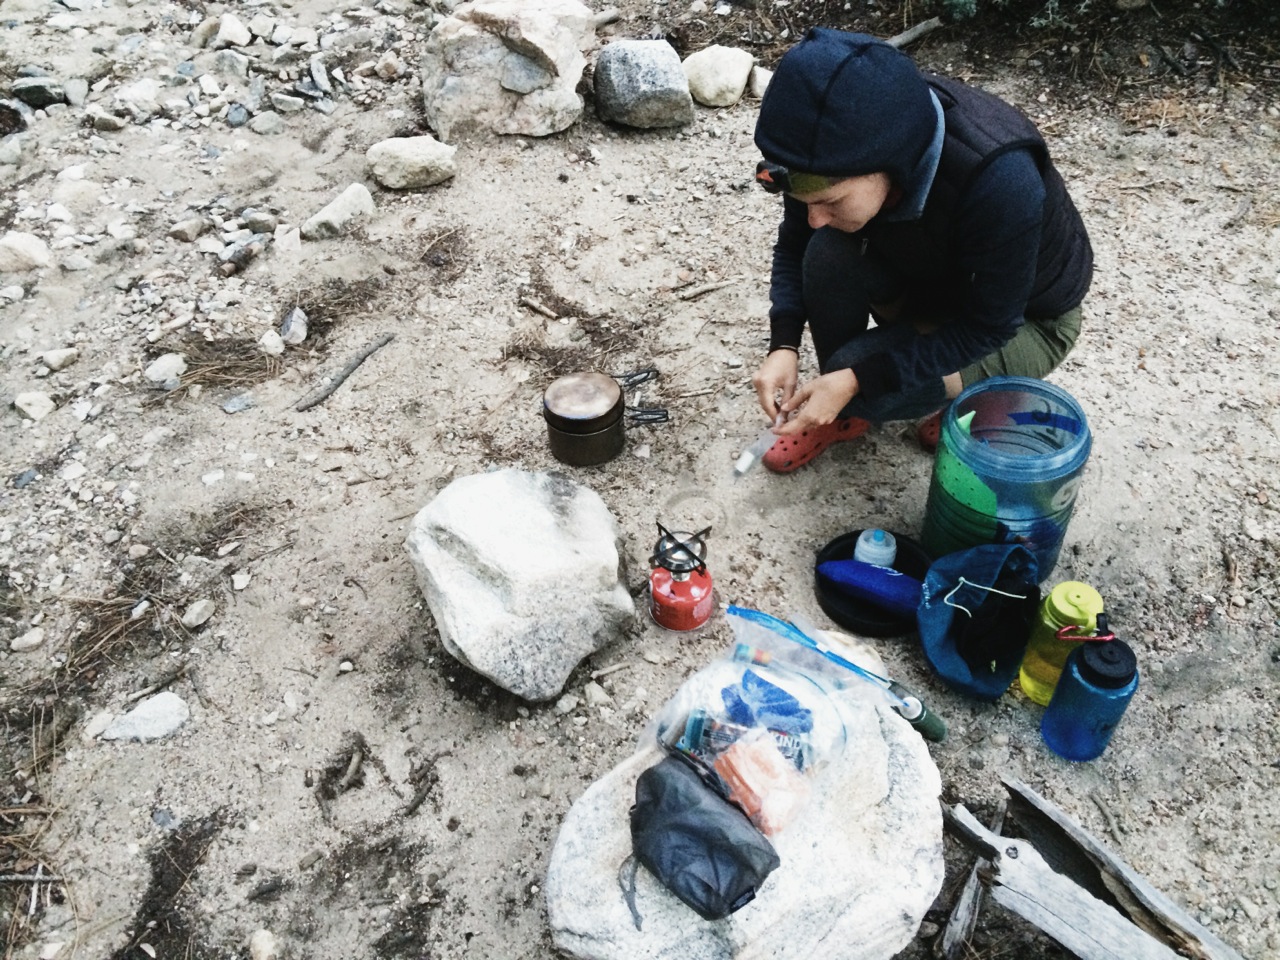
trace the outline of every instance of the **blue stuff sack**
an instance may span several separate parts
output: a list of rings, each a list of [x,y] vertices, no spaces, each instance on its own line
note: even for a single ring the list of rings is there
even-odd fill
[[[993,701],[1001,696],[1016,678],[1040,602],[1037,562],[1031,551],[1018,544],[982,545],[946,555],[930,565],[916,617],[925,658],[941,678],[951,687],[970,696]]]

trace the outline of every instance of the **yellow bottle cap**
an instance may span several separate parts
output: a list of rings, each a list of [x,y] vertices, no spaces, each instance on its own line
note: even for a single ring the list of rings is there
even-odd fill
[[[1050,616],[1062,625],[1075,624],[1082,628],[1083,632],[1090,633],[1096,629],[1096,616],[1104,611],[1104,601],[1096,589],[1085,583],[1074,581],[1068,581],[1058,585],[1052,589],[1046,602],[1046,609]]]

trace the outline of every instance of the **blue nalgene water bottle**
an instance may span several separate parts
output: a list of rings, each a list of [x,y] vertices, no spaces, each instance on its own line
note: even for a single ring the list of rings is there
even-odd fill
[[[1041,730],[1044,741],[1055,753],[1070,761],[1088,761],[1102,755],[1139,683],[1136,658],[1130,647],[1121,640],[1082,642],[1068,657],[1055,691],[1042,719]]]

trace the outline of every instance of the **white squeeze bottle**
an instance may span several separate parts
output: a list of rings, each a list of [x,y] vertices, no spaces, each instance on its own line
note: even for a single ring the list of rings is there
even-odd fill
[[[743,476],[755,466],[773,446],[779,438],[770,427],[761,432],[757,437],[740,455],[735,463],[733,472],[735,479]],[[779,414],[775,420],[774,426],[780,426],[785,420],[784,415]]]
[[[893,534],[881,529],[865,529],[859,536],[855,546],[853,560],[884,567],[892,567],[896,556],[896,541]]]

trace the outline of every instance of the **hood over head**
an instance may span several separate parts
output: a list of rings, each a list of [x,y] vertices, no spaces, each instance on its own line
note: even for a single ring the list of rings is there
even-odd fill
[[[868,35],[815,27],[782,58],[766,90],[755,131],[755,142],[767,160],[800,172],[840,178],[884,171],[896,185],[909,192],[919,177],[941,123],[932,92],[912,60],[895,48]]]

